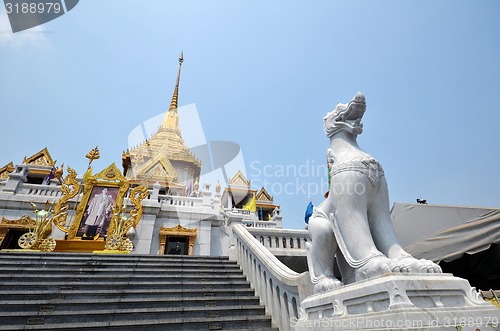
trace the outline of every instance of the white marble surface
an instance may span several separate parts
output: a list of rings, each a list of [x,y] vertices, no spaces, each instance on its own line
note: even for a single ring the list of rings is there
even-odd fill
[[[472,329],[489,330],[498,330],[498,323],[500,319],[500,310],[490,303],[483,300],[480,295],[466,280],[454,277],[449,274],[412,274],[408,275],[392,274],[374,278],[348,285],[330,292],[312,295],[302,301],[300,317],[290,322],[295,325],[297,330],[365,330],[457,330],[457,326],[463,326],[462,330]]]
[[[365,96],[359,91],[348,104],[340,104],[324,117],[324,130],[330,141],[327,157],[330,167],[330,188],[328,197],[316,209],[310,219],[308,228],[312,241],[308,248],[308,265],[315,292],[319,293],[339,288],[344,284],[348,284],[374,277],[390,272],[409,273],[441,273],[440,267],[431,261],[415,259],[403,249],[394,229],[390,216],[387,184],[382,166],[370,155],[362,150],[357,143],[357,136],[363,132],[362,118],[366,109]],[[333,275],[335,254],[342,277],[342,282]]]

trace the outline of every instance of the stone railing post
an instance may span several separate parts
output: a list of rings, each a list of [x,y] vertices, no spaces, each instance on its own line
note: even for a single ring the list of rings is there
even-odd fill
[[[151,194],[150,199],[158,201],[159,195],[159,191],[161,187],[160,183],[157,180],[153,185],[153,190]]]
[[[12,193],[16,193],[18,188],[19,187],[21,183],[23,183],[27,181],[28,168],[26,165],[17,165],[15,170],[11,173],[10,173],[6,183],[2,190],[4,192]]]

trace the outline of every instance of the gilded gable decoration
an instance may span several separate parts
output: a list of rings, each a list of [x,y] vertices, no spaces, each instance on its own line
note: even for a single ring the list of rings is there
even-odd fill
[[[141,178],[142,177],[148,178],[148,179],[161,182],[164,181],[170,182],[177,178],[177,172],[168,159],[164,158],[160,155],[158,155],[150,159],[146,162],[139,166],[135,169],[136,173],[142,174]]]
[[[13,162],[11,161],[6,165],[1,168],[0,169],[0,179],[8,179],[10,173],[14,171],[15,168]]]
[[[119,182],[126,182],[126,178],[122,175],[120,171],[117,167],[115,163],[112,163],[111,165],[94,176],[95,181],[96,180],[101,180]]]
[[[257,201],[262,202],[268,202],[272,203],[273,201],[273,197],[266,191],[264,187],[262,187],[256,196]]]
[[[232,185],[241,186],[250,187],[250,181],[245,177],[241,171],[242,170],[238,170],[238,171],[234,177],[230,180],[229,184]]]
[[[45,148],[31,156],[32,157],[24,157],[23,162],[23,164],[34,165],[49,166],[53,167],[55,165],[55,161],[53,161],[47,148],[46,146]]]

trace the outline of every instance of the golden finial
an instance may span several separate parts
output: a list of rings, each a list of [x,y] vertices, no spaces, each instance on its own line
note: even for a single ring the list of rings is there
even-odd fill
[[[219,195],[221,190],[221,186],[219,180],[218,180],[216,184],[216,194]]]
[[[100,157],[100,153],[97,145],[96,147],[92,149],[89,153],[86,154],[86,158],[90,159],[89,160],[88,168],[89,167],[90,169],[90,166],[93,161],[93,160],[101,158]]]
[[[54,176],[54,177],[60,181],[62,177],[64,172],[63,167],[64,169],[64,163],[55,171]]]
[[[162,125],[163,128],[174,129],[178,129],[178,122],[179,120],[177,112],[178,104],[178,98],[180,78],[181,69],[183,61],[184,61],[183,56],[183,52],[181,52],[179,59],[179,65],[177,78],[176,83],[172,97],[170,107],[163,120]]]
[[[175,87],[171,102],[169,109],[169,111],[172,110],[176,110],[178,107],[178,92],[180,80],[181,67],[184,60],[183,59],[183,52],[181,52],[179,59],[179,65],[177,78]]]

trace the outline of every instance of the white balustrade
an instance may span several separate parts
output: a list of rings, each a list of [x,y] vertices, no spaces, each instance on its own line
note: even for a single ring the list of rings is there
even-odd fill
[[[305,254],[305,243],[310,240],[309,234],[307,230],[294,230],[274,228],[250,227],[246,229],[265,247],[274,253],[280,253],[287,252],[291,254],[295,252],[301,251],[302,255]],[[263,222],[269,222],[268,220]]]
[[[16,194],[33,195],[37,196],[56,197],[62,197],[62,191],[60,190],[60,186],[54,186],[38,184],[31,184],[23,183],[17,190]]]
[[[300,274],[290,269],[277,259],[266,247],[266,240],[271,239],[274,241],[276,237],[267,236],[265,241],[262,235],[259,240],[244,227],[240,224],[235,224],[233,228],[233,232],[235,240],[237,260],[244,273],[254,288],[262,303],[266,308],[266,313],[272,316],[273,323],[283,331],[295,330],[292,321],[299,318],[299,304],[306,297],[307,293],[301,293],[299,289],[308,288],[309,282],[309,277],[308,273],[304,273]],[[263,239],[264,245],[261,244]]]
[[[199,197],[174,196],[170,195],[159,195],[159,200],[165,205],[175,207],[201,207],[202,205],[203,199]]]

